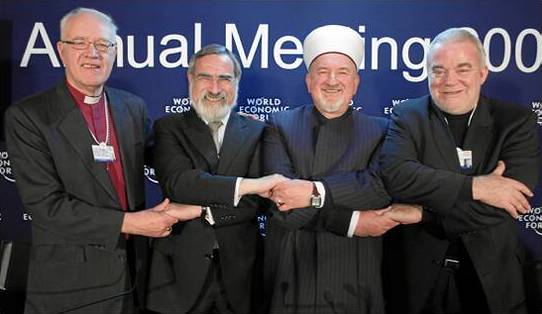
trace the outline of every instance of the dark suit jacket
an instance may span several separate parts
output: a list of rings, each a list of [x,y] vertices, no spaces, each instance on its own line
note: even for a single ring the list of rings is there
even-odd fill
[[[505,176],[521,181],[532,189],[536,185],[539,171],[539,158],[538,137],[533,114],[527,109],[482,98],[474,114],[464,141],[464,150],[473,150],[473,164],[470,173],[462,173],[458,160],[454,140],[441,113],[432,102],[429,95],[421,98],[408,101],[394,107],[393,118],[381,155],[381,163],[384,180],[389,192],[396,201],[421,204],[425,207],[423,222],[415,225],[401,226],[389,234],[390,246],[388,251],[390,266],[385,271],[389,278],[390,308],[393,313],[419,313],[428,297],[451,239],[459,237],[464,244],[480,279],[492,313],[523,313],[525,309],[525,299],[522,276],[523,249],[518,238],[516,221],[503,210],[472,200],[472,181],[469,176],[488,174],[496,167],[498,160],[503,160],[506,164]]]
[[[156,144],[155,157],[155,168],[163,193],[174,202],[206,206],[210,206],[216,225],[210,226],[202,218],[176,224],[170,237],[157,240],[153,243],[154,250],[152,260],[148,302],[150,308],[156,311],[168,313],[185,313],[193,306],[204,284],[211,260],[205,256],[211,253],[216,239],[219,245],[221,267],[226,293],[234,311],[238,313],[250,313],[253,272],[259,235],[256,218],[259,201],[257,197],[244,196],[236,208],[233,203],[236,177],[259,177],[260,149],[259,143],[265,124],[238,115],[232,112],[227,125],[219,158],[209,129],[193,110],[185,113],[168,116],[157,121],[155,125]]]
[[[32,96],[8,108],[5,117],[5,128],[6,140],[18,190],[25,209],[32,215],[32,244],[27,289],[26,312],[53,313],[80,304],[86,303],[119,293],[126,290],[127,266],[125,249],[119,248],[120,231],[124,215],[104,164],[94,162],[91,146],[94,142],[83,117],[70,95],[64,81],[56,86],[40,94]],[[126,186],[129,211],[144,207],[143,163],[146,139],[150,126],[143,100],[129,93],[111,88],[105,88],[117,133]],[[108,302],[102,302],[93,307],[82,308],[82,312],[106,310],[111,313],[120,312],[120,297]]]
[[[357,111],[350,112],[324,126],[319,126],[317,115],[313,106],[304,106],[290,111],[274,115],[264,136],[264,161],[265,173],[280,173],[290,178],[297,178],[323,182],[326,190],[325,206],[321,209],[309,208],[299,208],[286,213],[280,213],[275,208],[266,233],[266,261],[268,288],[272,290],[271,313],[383,313],[383,303],[380,278],[381,238],[346,238],[353,210],[383,208],[390,200],[373,168],[372,159],[378,161],[378,150],[386,131],[387,120],[369,117]]]

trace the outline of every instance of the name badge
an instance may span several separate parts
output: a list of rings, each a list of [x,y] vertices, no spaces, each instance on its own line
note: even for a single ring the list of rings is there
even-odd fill
[[[105,143],[101,143],[98,145],[92,145],[92,150],[95,162],[111,162],[115,160],[115,155],[114,151],[113,146],[106,145]]]
[[[459,148],[456,147],[459,161],[460,167],[463,169],[471,169],[472,167],[472,151],[470,150],[463,150]]]

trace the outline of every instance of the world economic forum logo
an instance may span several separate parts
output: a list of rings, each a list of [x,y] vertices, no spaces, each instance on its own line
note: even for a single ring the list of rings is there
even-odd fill
[[[10,182],[15,182],[15,179],[14,179],[12,170],[10,166],[10,161],[8,157],[9,157],[7,151],[0,151],[0,173],[4,178],[6,180]]]
[[[156,176],[154,168],[146,165],[144,167],[144,174],[147,179],[151,182],[155,184],[158,184],[158,180]]]
[[[537,123],[541,128],[542,126],[542,102],[540,101],[532,101],[531,105],[532,109],[532,110],[535,114],[537,118]]]
[[[527,213],[518,217],[518,221],[523,225],[524,225],[525,229],[530,229],[532,230],[539,235],[542,236],[542,207],[534,207]]]

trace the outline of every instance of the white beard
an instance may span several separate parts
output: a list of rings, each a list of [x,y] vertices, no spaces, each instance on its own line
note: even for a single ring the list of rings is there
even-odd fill
[[[203,93],[199,99],[194,99],[192,96],[192,90],[190,90],[190,97],[192,101],[192,106],[198,115],[203,119],[209,122],[214,121],[219,121],[223,119],[231,110],[235,106],[237,97],[237,90],[236,92],[236,96],[231,104],[227,104],[227,98],[224,92],[214,96],[208,93]],[[221,98],[220,103],[211,105],[207,104],[207,100],[206,97],[214,98],[212,99]]]
[[[318,100],[318,108],[327,113],[334,113],[340,110],[342,107],[345,101],[343,98],[341,98],[333,102],[331,102],[327,100],[322,96],[320,96]]]

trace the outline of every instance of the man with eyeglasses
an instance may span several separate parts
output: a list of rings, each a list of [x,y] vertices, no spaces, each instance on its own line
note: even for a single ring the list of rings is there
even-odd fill
[[[61,36],[57,48],[65,68],[65,80],[45,92],[31,96],[9,107],[5,116],[6,140],[17,185],[24,207],[32,216],[32,244],[27,285],[25,313],[138,313],[138,302],[143,300],[142,295],[136,296],[135,289],[144,285],[134,283],[146,277],[138,273],[144,265],[142,257],[145,249],[146,238],[140,236],[160,237],[169,236],[172,225],[180,219],[166,214],[167,210],[175,211],[166,200],[153,208],[145,209],[143,172],[145,150],[150,132],[150,122],[147,116],[145,103],[141,98],[124,91],[104,86],[111,72],[116,53],[115,41],[116,26],[110,17],[94,9],[78,8],[65,15],[60,22]]]
[[[526,313],[523,266],[525,259],[525,251],[519,239],[515,218],[530,210],[529,200],[539,177],[539,142],[535,116],[529,109],[481,96],[481,88],[487,77],[486,55],[479,39],[466,29],[452,28],[441,33],[433,40],[427,53],[427,66],[430,95],[407,101],[394,107],[391,125],[382,149],[381,166],[384,182],[391,196],[398,201],[415,202],[424,206],[421,223],[397,227],[386,236],[385,267],[389,313]]]

